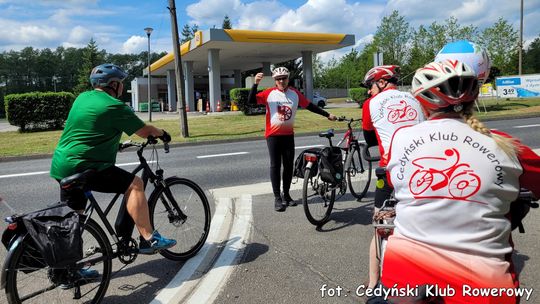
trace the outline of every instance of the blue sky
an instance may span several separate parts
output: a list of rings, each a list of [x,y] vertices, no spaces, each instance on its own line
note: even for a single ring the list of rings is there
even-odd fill
[[[435,21],[440,23],[454,15],[462,26],[472,24],[482,29],[493,24],[500,17],[504,17],[519,30],[520,0],[347,0],[213,0],[185,1],[177,0],[176,5],[180,32],[184,24],[198,24],[201,30],[215,26],[219,28],[225,15],[230,17],[234,28],[264,30],[341,33],[354,34],[357,42],[356,47],[360,49],[371,39],[382,17],[397,9],[414,28],[421,24],[428,25]],[[27,46],[38,48],[65,46],[84,47],[93,36],[100,48],[112,53],[139,53],[147,48],[147,39],[143,29],[147,27],[155,28],[151,38],[152,49],[156,51],[172,51],[170,20],[167,0],[107,0],[0,0],[0,51],[19,50]],[[525,0],[524,39],[529,42],[540,34],[540,0]],[[322,54],[323,60],[346,53],[350,49]]]

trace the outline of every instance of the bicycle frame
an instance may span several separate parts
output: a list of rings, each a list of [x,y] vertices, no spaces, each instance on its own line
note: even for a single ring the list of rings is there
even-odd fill
[[[86,208],[84,213],[87,218],[90,218],[94,210],[101,220],[107,231],[112,238],[114,242],[113,244],[119,246],[125,246],[126,244],[122,242],[117,232],[113,227],[107,217],[115,203],[122,194],[118,193],[112,199],[105,210],[102,209],[90,190],[84,192],[90,203]],[[121,145],[120,150],[134,146],[139,147],[137,153],[140,164],[131,172],[135,175],[142,171],[142,178],[145,190],[149,180],[156,187],[164,187],[163,170],[158,168],[154,174],[143,154],[144,148],[152,141],[150,140],[145,143],[140,144],[128,142]],[[181,217],[185,217],[179,207],[174,200],[168,200],[173,204],[172,208],[178,210]],[[117,258],[125,250],[117,250],[113,254],[112,259]],[[167,210],[170,211],[171,206],[166,205]],[[120,212],[116,219],[117,222],[120,216]],[[125,208],[124,204],[119,208]],[[127,249],[122,247],[119,249]],[[153,148],[155,151],[155,146]],[[133,227],[131,229],[132,232]]]

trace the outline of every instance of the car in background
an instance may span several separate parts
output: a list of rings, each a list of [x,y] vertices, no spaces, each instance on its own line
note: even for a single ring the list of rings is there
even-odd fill
[[[312,102],[321,108],[324,108],[327,104],[327,98],[324,97],[319,94],[321,93],[315,92],[313,96],[313,98]]]

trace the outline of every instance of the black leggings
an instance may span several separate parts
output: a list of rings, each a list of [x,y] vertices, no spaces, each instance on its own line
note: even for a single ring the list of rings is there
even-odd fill
[[[294,150],[295,146],[294,139],[294,135],[286,135],[284,136],[271,136],[267,138],[267,142],[270,158],[270,175],[274,196],[280,196],[280,177],[281,165],[283,161],[283,192],[288,194],[292,180],[294,160]]]

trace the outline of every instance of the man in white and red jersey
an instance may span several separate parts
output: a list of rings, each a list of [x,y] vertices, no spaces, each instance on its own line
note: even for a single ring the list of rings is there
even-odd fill
[[[514,290],[519,284],[511,258],[513,247],[511,236],[511,207],[521,188],[528,188],[535,196],[540,197],[540,157],[529,148],[503,132],[490,130],[473,116],[474,101],[478,95],[479,85],[477,75],[471,67],[457,60],[447,60],[442,62],[433,62],[416,71],[412,84],[412,91],[428,114],[428,120],[416,125],[402,128],[395,132],[390,148],[387,167],[389,180],[395,189],[395,196],[399,202],[396,206],[395,229],[387,244],[382,275],[382,285],[390,287],[401,288],[407,286],[429,285],[448,291],[441,294],[445,303],[515,303],[520,301]]]
[[[408,92],[402,92],[398,90],[396,85],[399,79],[400,67],[395,65],[388,65],[374,67],[367,72],[362,85],[369,89],[368,93],[371,97],[364,102],[362,109],[362,126],[366,142],[368,146],[379,146],[380,156],[380,168],[377,168],[376,172],[378,180],[376,186],[374,207],[374,214],[381,208],[385,200],[390,198],[393,188],[387,184],[385,172],[383,168],[387,166],[387,155],[390,142],[395,131],[400,127],[414,125],[425,120],[424,114],[418,101]],[[375,251],[375,240],[373,237],[370,247],[370,266],[368,287],[373,288],[377,283],[379,276],[379,269]]]
[[[255,75],[255,81],[248,98],[249,104],[261,104],[266,105],[266,128],[265,134],[270,156],[270,174],[271,182],[275,199],[275,210],[279,212],[285,211],[287,205],[292,206],[296,206],[296,202],[290,197],[289,192],[293,174],[294,156],[294,121],[298,106],[305,108],[313,112],[328,118],[334,122],[337,118],[310,102],[304,95],[294,88],[288,86],[289,78],[289,72],[287,68],[283,67],[277,67],[272,71],[272,76],[275,81],[276,86],[265,90],[257,94],[258,85],[264,76],[262,72]],[[280,174],[282,162],[283,164],[283,196],[281,195],[280,188],[281,181]]]

